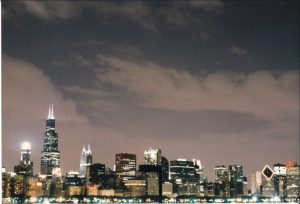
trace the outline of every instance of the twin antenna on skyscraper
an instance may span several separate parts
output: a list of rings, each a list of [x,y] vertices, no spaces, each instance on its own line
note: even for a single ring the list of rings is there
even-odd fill
[[[53,109],[53,104],[50,104],[49,107],[48,119],[55,119]]]

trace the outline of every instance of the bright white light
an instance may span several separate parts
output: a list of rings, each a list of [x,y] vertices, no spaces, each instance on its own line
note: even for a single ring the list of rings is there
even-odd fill
[[[31,148],[31,146],[29,142],[23,142],[21,145],[21,149],[24,150],[30,150]]]

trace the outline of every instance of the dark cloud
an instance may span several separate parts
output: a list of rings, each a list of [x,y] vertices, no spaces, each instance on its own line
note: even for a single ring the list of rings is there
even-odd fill
[[[246,55],[247,51],[245,49],[235,46],[234,46],[229,49],[232,53],[233,53],[239,56],[241,56]]]

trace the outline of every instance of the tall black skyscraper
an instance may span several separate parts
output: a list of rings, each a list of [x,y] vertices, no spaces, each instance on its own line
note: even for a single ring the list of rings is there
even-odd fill
[[[46,130],[44,136],[44,145],[43,149],[41,153],[41,174],[51,176],[52,174],[53,169],[61,167],[60,166],[60,152],[58,149],[58,135],[55,131],[55,118],[53,112],[53,104],[49,107],[49,111],[48,118],[46,121]]]
[[[89,180],[91,183],[101,185],[101,187],[103,187],[105,183],[105,164],[98,163],[94,163],[89,166],[89,176],[90,176]]]

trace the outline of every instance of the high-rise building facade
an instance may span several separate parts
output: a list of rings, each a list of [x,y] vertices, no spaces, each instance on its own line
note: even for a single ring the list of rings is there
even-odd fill
[[[230,193],[230,197],[234,197],[241,196],[244,194],[243,189],[243,166],[239,165],[230,165],[229,168],[229,177]]]
[[[162,174],[162,182],[164,183],[169,181],[169,163],[167,159],[167,158],[162,156],[161,158]]]
[[[200,191],[199,178],[199,174],[195,173],[197,172],[197,168],[199,168],[193,161],[189,161],[185,159],[176,159],[178,160],[174,160],[170,161],[170,180],[173,185],[173,190],[180,195],[196,195],[201,192]]]
[[[160,149],[150,148],[149,149],[144,151],[144,156],[145,164],[148,165],[161,165],[161,151]]]
[[[19,165],[15,165],[14,168],[14,172],[18,175],[22,175],[25,177],[29,177],[33,176],[33,163],[31,160],[31,147],[30,143],[26,142],[23,142],[21,146],[21,157]]]
[[[194,163],[193,161],[189,161],[185,159],[176,159],[178,160],[174,160],[170,161],[170,178],[172,182],[180,182],[193,181],[191,180],[195,181],[197,179],[196,177],[196,173]]]
[[[290,198],[295,198],[299,197],[300,193],[300,172],[299,165],[295,162],[288,162],[285,164],[286,168],[286,185],[287,197]]]
[[[6,170],[2,169],[2,198],[6,198],[11,197],[11,191],[12,181],[11,174],[4,171]]]
[[[93,161],[92,152],[89,144],[88,146],[88,150],[87,148],[86,150],[84,145],[82,151],[80,158],[80,177],[85,177],[88,181],[89,175],[89,171],[90,165],[91,165]]]
[[[44,144],[43,149],[41,153],[41,174],[51,176],[54,169],[59,168],[60,168],[60,152],[58,149],[58,135],[55,130],[55,118],[53,112],[53,103],[49,108],[49,112],[48,117],[46,121],[46,130],[44,136]]]
[[[215,186],[216,184],[215,194],[220,195],[218,196],[223,196],[228,197],[229,195],[229,177],[228,172],[225,166],[221,165],[222,166],[217,166],[214,168],[215,174]]]
[[[272,167],[274,167],[274,188],[276,196],[282,197],[286,197],[286,166],[283,164],[276,164]]]
[[[199,183],[203,183],[204,181],[204,169],[202,165],[200,160],[196,159],[191,160],[194,162],[195,169],[196,171],[196,175],[200,176],[199,177]]]
[[[266,164],[262,171],[262,195],[268,197],[275,196],[274,181],[274,173],[272,169],[267,165]]]
[[[89,176],[89,180],[92,184],[96,184],[101,186],[102,188],[105,184],[105,164],[97,163],[93,163],[95,164],[91,164],[89,170],[90,171]]]
[[[262,176],[260,171],[256,171],[252,173],[251,176],[251,193],[254,194],[261,194],[262,177]]]
[[[120,154],[116,154],[115,162],[116,168],[116,173],[121,179],[122,180],[134,179],[134,178],[136,174],[136,156],[135,154],[123,153],[118,153]]]

